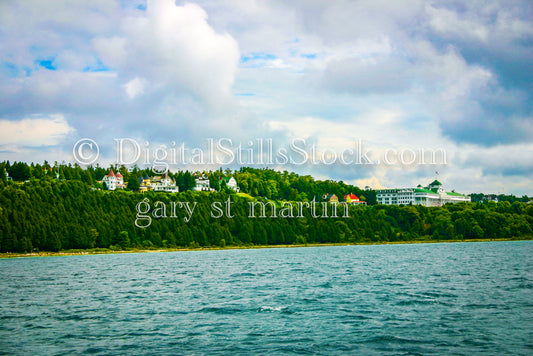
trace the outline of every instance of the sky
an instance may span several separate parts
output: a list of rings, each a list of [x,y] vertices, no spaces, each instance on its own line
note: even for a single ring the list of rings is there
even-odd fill
[[[169,0],[147,1],[7,0],[0,3],[0,160],[35,162],[80,162],[77,152],[88,158],[95,146],[85,145],[78,151],[80,140],[91,139],[99,148],[93,164],[127,163],[139,151],[141,164],[161,146],[169,152],[182,145],[192,152],[209,151],[209,142],[224,142],[223,146],[235,153],[239,145],[259,155],[259,141],[274,152],[273,162],[243,159],[244,165],[228,154],[219,162],[201,164],[200,159],[175,164],[167,157],[171,169],[236,168],[241,165],[286,170],[373,188],[412,187],[439,179],[446,189],[466,193],[533,194],[533,1],[395,1],[391,0],[351,1],[202,0],[186,2]],[[118,140],[122,140],[127,154],[118,158]],[[430,152],[439,152],[432,165]]]

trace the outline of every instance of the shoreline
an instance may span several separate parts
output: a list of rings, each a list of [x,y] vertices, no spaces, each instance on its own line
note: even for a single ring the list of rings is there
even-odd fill
[[[85,250],[69,250],[54,252],[47,251],[27,253],[0,253],[0,259],[39,257],[75,256],[80,255],[119,254],[138,253],[157,253],[172,252],[195,251],[226,250],[264,249],[279,248],[323,247],[340,246],[355,246],[378,245],[415,244],[446,243],[483,242],[508,241],[531,241],[533,238],[532,236],[519,239],[508,238],[496,239],[477,239],[455,240],[424,240],[402,241],[361,242],[347,243],[302,244],[284,245],[262,245],[240,246],[214,247],[184,248],[170,248],[148,249],[112,250],[105,249]]]

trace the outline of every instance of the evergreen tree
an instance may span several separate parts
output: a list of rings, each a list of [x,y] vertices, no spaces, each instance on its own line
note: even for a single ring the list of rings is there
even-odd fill
[[[130,175],[129,179],[127,182],[127,188],[132,191],[139,191],[140,187],[140,183],[138,178],[132,174],[133,175]]]

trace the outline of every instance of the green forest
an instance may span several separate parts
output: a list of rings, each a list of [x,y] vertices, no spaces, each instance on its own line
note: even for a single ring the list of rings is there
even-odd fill
[[[184,248],[295,244],[383,242],[429,240],[498,239],[530,239],[533,233],[533,204],[524,203],[529,199],[504,196],[496,203],[492,201],[465,203],[429,208],[421,206],[388,206],[375,204],[375,191],[361,189],[341,182],[315,180],[311,177],[265,169],[243,168],[235,172],[218,170],[207,174],[218,192],[196,192],[189,190],[194,184],[193,172],[180,172],[172,174],[180,188],[180,193],[148,192],[142,194],[135,191],[135,183],[132,189],[107,191],[98,182],[110,169],[51,164],[46,162],[42,165],[2,162],[0,166],[0,252],[56,251],[74,249]],[[279,208],[285,202],[309,201],[326,193],[333,193],[340,197],[352,192],[367,202],[366,206],[349,206],[349,217],[327,218],[313,217],[307,209],[303,211],[303,218],[269,218],[249,217],[249,202],[271,202]],[[146,229],[135,226],[138,203],[146,197],[151,203],[158,201],[168,205],[172,202],[196,202],[196,208],[189,222],[183,219],[183,214],[175,218],[155,218]],[[233,217],[224,216],[217,218],[211,216],[213,202],[226,202],[229,198],[232,203],[231,210]],[[138,177],[152,172],[135,168],[131,172],[123,167],[110,167],[122,173],[126,182],[135,182]],[[230,175],[236,178],[242,193],[237,194],[218,184],[220,177]],[[318,205],[317,214],[322,214]]]

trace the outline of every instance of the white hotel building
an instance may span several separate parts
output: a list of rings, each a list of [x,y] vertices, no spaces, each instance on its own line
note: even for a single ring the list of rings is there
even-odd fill
[[[441,206],[447,203],[471,202],[470,196],[465,195],[454,192],[447,192],[442,188],[442,184],[437,180],[435,180],[426,187],[419,185],[415,188],[384,189],[376,191],[377,204],[394,205],[410,205],[423,205],[428,207],[435,206]]]

